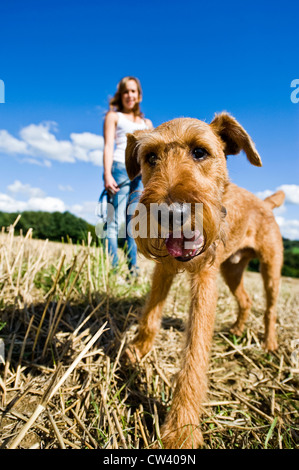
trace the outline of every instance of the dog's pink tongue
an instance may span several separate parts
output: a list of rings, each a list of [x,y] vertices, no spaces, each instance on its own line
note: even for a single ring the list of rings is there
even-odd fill
[[[197,249],[201,246],[203,242],[203,238],[199,231],[195,230],[190,238],[186,238],[183,233],[179,232],[180,233],[170,233],[166,239],[165,244],[169,254],[174,257],[184,257],[188,255],[195,255]]]
[[[179,235],[177,233],[175,237],[173,233],[171,233],[166,240],[165,243],[167,249],[169,254],[174,257],[178,257],[183,256],[184,250],[184,239],[183,234]]]

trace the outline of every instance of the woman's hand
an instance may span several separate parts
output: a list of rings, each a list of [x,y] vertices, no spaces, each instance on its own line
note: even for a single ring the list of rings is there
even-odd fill
[[[107,191],[109,193],[113,195],[117,193],[119,190],[119,188],[116,182],[111,173],[109,174],[104,174],[104,182],[105,188]]]

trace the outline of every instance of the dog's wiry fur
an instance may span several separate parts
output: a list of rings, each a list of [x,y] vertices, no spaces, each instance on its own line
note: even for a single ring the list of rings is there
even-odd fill
[[[166,248],[164,238],[137,237],[136,242],[141,253],[156,260],[152,283],[152,288],[140,321],[137,335],[127,349],[127,354],[132,361],[140,359],[150,351],[160,324],[163,306],[175,275],[179,271],[185,268],[191,275],[191,301],[185,348],[183,352],[182,365],[177,377],[171,409],[162,428],[162,441],[165,448],[195,448],[202,444],[202,437],[199,427],[200,407],[207,389],[206,371],[208,367],[217,298],[216,279],[220,271],[237,301],[239,308],[237,320],[232,329],[234,334],[241,335],[252,304],[243,284],[243,273],[250,259],[254,257],[259,258],[266,295],[265,329],[264,346],[267,351],[275,350],[277,346],[275,327],[275,307],[279,289],[283,250],[281,235],[271,210],[283,203],[284,193],[280,191],[262,201],[249,192],[229,182],[226,164],[226,156],[244,151],[250,163],[261,167],[261,160],[250,137],[237,121],[227,113],[221,113],[209,124],[195,119],[181,118],[163,124],[151,131],[138,131],[129,135],[126,153],[126,167],[131,180],[141,171],[145,189],[139,202],[149,208],[151,203],[203,203],[204,246],[200,253],[188,261],[181,261],[170,255]],[[194,148],[205,148],[207,155],[202,161],[194,158]],[[156,160],[151,161],[153,153]]]

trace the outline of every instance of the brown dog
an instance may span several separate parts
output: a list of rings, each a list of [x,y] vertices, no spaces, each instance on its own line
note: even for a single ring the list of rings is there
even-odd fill
[[[167,448],[195,448],[202,444],[202,436],[198,426],[201,403],[204,399],[207,387],[206,373],[208,367],[217,298],[216,280],[219,270],[238,301],[239,309],[238,318],[231,330],[236,334],[241,335],[250,309],[251,301],[243,286],[243,273],[251,257],[259,258],[266,294],[265,331],[264,348],[272,352],[277,346],[275,327],[276,316],[275,309],[279,288],[283,254],[282,237],[271,210],[283,203],[284,193],[280,191],[262,201],[249,192],[230,183],[226,165],[226,156],[244,151],[250,163],[261,167],[261,160],[250,137],[236,120],[225,112],[216,116],[210,125],[195,119],[183,118],[167,122],[150,131],[138,131],[129,135],[126,153],[126,163],[128,175],[132,180],[141,170],[144,189],[133,221],[138,221],[135,227],[136,241],[139,251],[148,258],[153,258],[157,261],[153,276],[151,292],[140,321],[137,335],[126,351],[131,361],[140,359],[151,350],[160,322],[164,303],[176,273],[185,268],[191,275],[191,302],[186,342],[181,369],[177,377],[172,406],[161,431],[163,446]],[[156,204],[168,207],[169,226],[166,234],[160,219],[151,215],[151,207]],[[188,237],[183,232],[186,219],[191,227]],[[193,206],[202,207],[201,216],[196,220],[196,211]],[[154,219],[159,231],[150,231]],[[182,227],[180,233],[174,227],[174,220]],[[137,232],[141,227],[146,229],[142,236]],[[198,230],[198,219],[201,223],[202,229]]]

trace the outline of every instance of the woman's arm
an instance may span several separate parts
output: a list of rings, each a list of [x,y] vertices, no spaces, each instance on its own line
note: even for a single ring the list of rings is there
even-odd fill
[[[151,121],[152,120],[146,119],[145,120],[145,121],[149,129],[153,129],[153,125]]]
[[[104,126],[104,150],[103,155],[104,177],[104,181],[105,189],[113,194],[119,191],[117,184],[114,179],[111,172],[113,160],[113,155],[115,136],[115,132],[118,118],[116,113],[110,110],[105,117]]]

